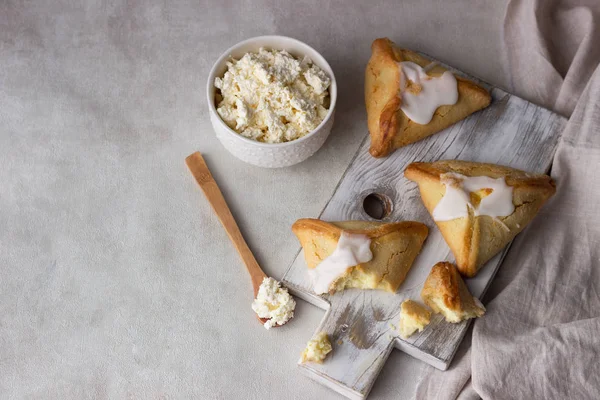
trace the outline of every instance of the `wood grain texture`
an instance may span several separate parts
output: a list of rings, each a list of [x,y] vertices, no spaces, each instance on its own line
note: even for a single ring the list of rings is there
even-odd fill
[[[251,278],[255,297],[257,296],[258,290],[263,280],[266,276],[260,267],[250,249],[245,241],[233,216],[219,188],[203,158],[199,152],[195,152],[186,158],[186,164],[208,200],[241,258]],[[259,318],[264,324],[265,320]]]
[[[557,142],[566,122],[565,118],[494,87],[492,105],[443,131],[421,141],[399,149],[387,158],[377,159],[370,156],[368,133],[320,217],[327,221],[350,220],[372,220],[363,209],[363,199],[372,192],[390,197],[392,211],[383,221],[415,220],[425,223],[430,228],[430,235],[406,279],[396,294],[374,291],[349,290],[333,295],[318,296],[313,293],[302,253],[298,253],[283,279],[284,284],[300,297],[328,311],[317,331],[325,331],[331,336],[334,350],[324,364],[299,364],[302,372],[350,398],[360,399],[366,397],[392,348],[396,347],[442,370],[448,367],[469,325],[469,321],[456,324],[447,323],[440,315],[434,315],[430,324],[424,331],[404,340],[398,336],[397,329],[401,302],[408,298],[419,301],[422,285],[432,266],[439,261],[455,261],[441,234],[421,201],[417,185],[405,179],[403,173],[406,166],[413,161],[434,161],[442,159],[456,159],[500,164],[532,172],[543,173],[549,170]],[[479,298],[483,295],[507,251],[508,247],[489,261],[474,278],[466,280],[471,292]]]

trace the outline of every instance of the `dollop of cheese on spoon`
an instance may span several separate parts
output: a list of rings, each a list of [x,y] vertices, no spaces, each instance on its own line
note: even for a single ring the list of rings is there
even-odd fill
[[[289,321],[294,315],[294,311],[296,303],[286,288],[281,287],[281,283],[270,277],[266,277],[261,284],[256,298],[252,304],[252,308],[260,318],[268,319],[264,324],[265,329],[269,329],[276,325],[282,325]]]

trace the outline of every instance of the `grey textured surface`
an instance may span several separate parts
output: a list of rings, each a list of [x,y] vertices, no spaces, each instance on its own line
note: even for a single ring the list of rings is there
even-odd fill
[[[276,1],[183,3],[179,2],[0,2],[0,313],[0,398],[277,398],[337,398],[333,392],[297,373],[296,358],[322,317],[322,311],[300,300],[295,319],[287,326],[267,332],[257,322],[249,306],[252,294],[248,278],[217,220],[184,165],[184,157],[196,150],[203,152],[250,245],[267,273],[280,279],[299,247],[289,228],[296,218],[318,216],[366,132],[362,84],[372,39],[385,35],[405,46],[417,49],[499,86],[507,86],[500,61],[503,2],[458,5],[442,0],[425,3],[418,1],[387,1],[372,7],[365,2],[329,1],[280,2]],[[212,133],[204,99],[205,79],[213,62],[230,44],[261,34],[285,34],[304,41],[321,51],[334,69],[340,90],[334,130],[323,148],[312,159],[290,169],[270,170],[247,166],[228,154]],[[408,356],[393,351],[369,398],[410,397],[422,365]]]

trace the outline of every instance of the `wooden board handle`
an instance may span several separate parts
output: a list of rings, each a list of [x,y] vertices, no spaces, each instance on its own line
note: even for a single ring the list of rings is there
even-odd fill
[[[262,281],[266,276],[260,267],[250,249],[245,241],[233,216],[218,186],[206,164],[202,156],[199,152],[195,152],[186,158],[186,164],[211,205],[245,265],[250,275],[254,290],[255,298]]]

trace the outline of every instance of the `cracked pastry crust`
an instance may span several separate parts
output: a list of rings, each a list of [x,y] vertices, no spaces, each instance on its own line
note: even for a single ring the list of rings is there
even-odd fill
[[[342,231],[354,234],[365,234],[371,239],[371,250],[373,254],[371,261],[351,267],[332,284],[329,291],[330,294],[347,288],[378,289],[390,292],[395,292],[404,280],[423,244],[428,234],[428,229],[425,225],[418,222],[407,221],[390,223],[359,221],[327,222],[316,219],[300,219],[293,224],[292,230],[299,240],[303,248],[306,262],[309,269],[313,269],[335,250]]]
[[[504,177],[506,184],[513,187],[513,203],[515,210],[510,216],[493,218],[485,215],[475,216],[470,208],[468,216],[448,221],[435,221],[448,245],[454,254],[460,274],[469,277],[475,276],[482,265],[504,248],[535,216],[543,205],[556,191],[555,184],[551,177],[541,174],[532,174],[504,166],[455,160],[428,163],[417,162],[409,164],[404,173],[406,178],[418,183],[422,201],[431,215],[446,191],[440,177],[444,173],[453,172],[470,177],[477,176],[487,176],[495,179]]]
[[[491,101],[491,96],[485,89],[466,79],[456,76],[458,87],[458,100],[456,104],[440,106],[436,111],[431,121],[425,125],[418,124],[410,120],[400,109],[401,100],[399,96],[400,86],[400,73],[399,62],[410,61],[424,67],[430,64],[430,60],[410,50],[397,48],[388,38],[381,38],[374,41],[371,47],[372,54],[365,71],[365,100],[368,118],[368,125],[371,138],[370,154],[375,157],[385,157],[395,149],[417,141],[438,132],[463,119],[473,113],[488,106]],[[427,74],[435,77],[440,76],[447,70],[441,66],[437,65],[429,70]]]
[[[447,262],[440,262],[433,267],[424,284],[421,294],[422,299],[434,312],[442,314],[448,322],[457,323],[467,319],[483,316],[485,312],[485,308],[478,299],[472,296],[460,275],[455,265]]]

